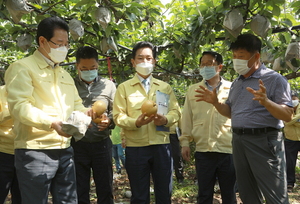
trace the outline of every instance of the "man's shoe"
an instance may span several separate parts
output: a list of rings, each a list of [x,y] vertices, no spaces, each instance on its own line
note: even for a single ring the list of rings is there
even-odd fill
[[[293,188],[294,188],[292,185],[288,185],[287,187],[287,191],[288,193],[292,193],[293,192]]]
[[[183,178],[181,179],[179,179],[176,181],[180,184],[182,184],[184,180]]]

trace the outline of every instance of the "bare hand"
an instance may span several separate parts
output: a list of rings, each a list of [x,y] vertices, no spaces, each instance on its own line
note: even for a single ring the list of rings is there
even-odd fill
[[[216,92],[216,88],[213,89],[213,91],[211,91],[206,88],[202,86],[199,86],[200,89],[196,89],[195,92],[200,93],[194,96],[198,98],[195,102],[204,101],[208,103],[214,104],[218,103],[217,93]]]
[[[154,123],[157,127],[158,126],[166,125],[168,121],[166,117],[165,116],[160,114],[156,114],[156,116],[154,118]]]
[[[265,88],[264,84],[260,78],[259,80],[259,88],[260,86],[259,90],[255,91],[255,90],[249,87],[246,88],[249,92],[253,94],[254,96],[253,100],[258,100],[261,105],[265,106],[269,99],[267,97],[266,90],[266,86]]]
[[[183,149],[181,150],[183,159],[187,161],[190,161],[190,147],[185,146],[181,148]]]
[[[135,123],[136,127],[140,127],[149,123],[152,122],[155,116],[156,115],[151,115],[150,117],[146,117],[145,113],[144,113],[140,115],[137,119]]]
[[[64,137],[67,137],[68,138],[72,136],[62,131],[62,121],[54,121],[56,122],[52,122],[51,127],[52,128],[60,135]]]
[[[89,110],[84,113],[92,118],[92,120],[96,118],[97,116],[96,117],[96,112],[93,112],[93,110],[91,107]]]
[[[121,146],[124,148],[126,148],[126,139],[124,138],[122,138],[122,141]]]
[[[98,122],[98,130],[101,131],[102,131],[109,127],[111,121],[110,118],[108,118],[106,114],[102,114],[101,116],[101,120],[99,124]]]

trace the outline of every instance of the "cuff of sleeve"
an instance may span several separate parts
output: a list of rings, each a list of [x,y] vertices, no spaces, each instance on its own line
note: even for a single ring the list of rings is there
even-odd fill
[[[180,144],[182,147],[186,147],[184,146],[189,147],[189,141],[180,137],[179,136]]]

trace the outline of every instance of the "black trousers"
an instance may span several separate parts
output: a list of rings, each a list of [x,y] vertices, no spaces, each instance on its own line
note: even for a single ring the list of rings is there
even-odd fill
[[[77,190],[78,200],[78,204],[90,204],[90,198],[89,196],[90,188],[91,172],[93,172],[93,178],[96,185],[97,203],[113,204],[113,190],[112,186],[113,182],[112,163],[112,143],[109,137],[99,142],[92,143],[79,141],[77,142],[72,141],[72,145],[74,149],[74,157],[76,172]]]
[[[298,155],[298,151],[300,151],[300,141],[294,141],[286,139],[285,139],[284,143],[285,147],[286,165],[287,169],[287,184],[290,185],[294,186],[295,182],[296,182],[295,175],[295,171],[296,163]]]
[[[12,204],[21,204],[21,196],[17,179],[16,172],[14,165],[14,155],[1,152],[0,153],[0,203],[5,203],[5,201],[9,191],[11,192],[12,196]]]
[[[184,179],[183,172],[184,168],[183,167],[183,161],[182,157],[181,152],[179,141],[177,134],[171,134],[169,135],[170,139],[171,149],[171,153],[173,158],[173,162],[175,173],[176,179],[179,180]]]

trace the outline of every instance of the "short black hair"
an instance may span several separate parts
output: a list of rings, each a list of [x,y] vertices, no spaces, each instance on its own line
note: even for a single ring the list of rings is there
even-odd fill
[[[152,51],[153,57],[155,60],[156,56],[156,51],[155,47],[152,43],[145,41],[140,41],[142,42],[138,42],[133,48],[132,53],[132,59],[134,59],[136,55],[136,53],[138,49],[147,47],[151,49]]]
[[[294,90],[292,90],[291,93],[291,97],[298,97],[299,96],[298,91]]]
[[[260,53],[261,51],[262,43],[260,39],[256,36],[252,34],[246,33],[248,34],[242,34],[237,37],[236,41],[231,43],[230,48],[232,51],[240,49],[244,49],[251,53],[259,52]]]
[[[93,48],[89,46],[85,46],[78,48],[78,49],[76,53],[76,63],[79,63],[80,59],[89,59],[94,58],[98,63],[98,54],[96,50],[96,49]]]
[[[216,52],[212,51],[204,51],[202,54],[202,55],[199,61],[201,64],[201,60],[204,55],[210,55],[214,57],[218,65],[221,64],[223,64],[223,59],[222,55]]]
[[[36,39],[37,44],[39,45],[39,37],[41,36],[45,37],[48,41],[54,36],[54,30],[58,29],[62,29],[68,32],[69,32],[69,27],[67,23],[62,19],[56,16],[52,17],[49,17],[42,20],[39,24],[37,28],[37,32]]]

